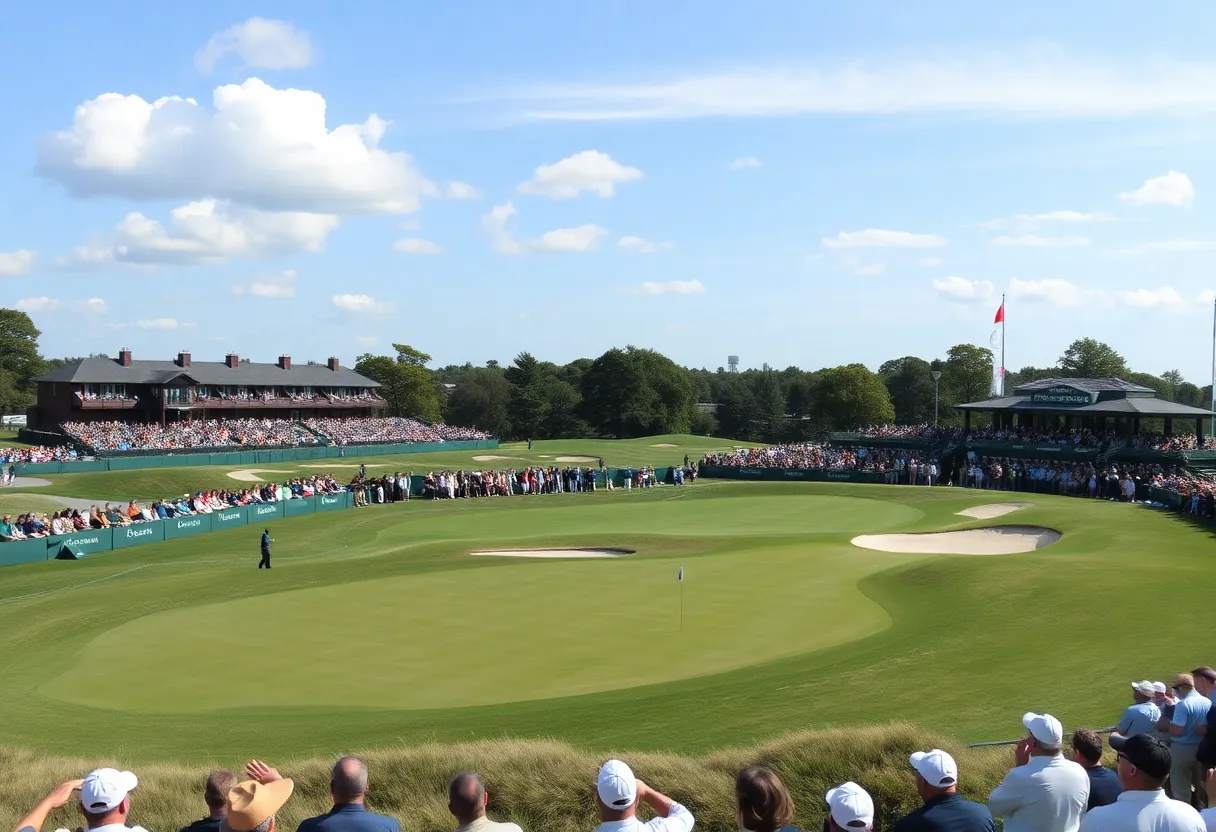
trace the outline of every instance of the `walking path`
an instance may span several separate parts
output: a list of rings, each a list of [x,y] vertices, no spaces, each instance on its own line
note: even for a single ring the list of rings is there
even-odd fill
[[[82,511],[87,511],[94,505],[102,506],[107,501],[79,498],[65,497],[39,492],[28,492],[60,503],[66,507]],[[28,477],[15,477],[11,487],[16,488],[30,488],[43,487],[53,485],[50,481],[38,478]],[[128,501],[124,499],[113,499],[108,501],[112,504],[126,506]],[[7,492],[4,490],[0,490],[0,495]]]

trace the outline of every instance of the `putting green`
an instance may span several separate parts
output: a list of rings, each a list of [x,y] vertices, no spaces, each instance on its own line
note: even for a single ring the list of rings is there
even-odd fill
[[[678,568],[669,560],[626,558],[608,562],[549,562],[494,569],[463,570],[343,584],[148,615],[102,634],[85,647],[76,666],[44,687],[42,693],[75,704],[144,711],[188,711],[272,705],[427,708],[479,705],[571,695],[670,681],[727,670],[826,647],[877,632],[890,623],[885,612],[856,589],[857,579],[892,561],[890,555],[868,556],[846,550],[825,554],[803,544],[699,558],[686,571],[683,632],[680,628]],[[235,626],[274,640],[276,649],[258,657],[258,672],[237,685],[196,659],[214,648],[215,636]]]

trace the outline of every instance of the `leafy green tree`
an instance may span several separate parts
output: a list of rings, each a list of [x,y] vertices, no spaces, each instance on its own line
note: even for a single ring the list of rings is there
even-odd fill
[[[446,410],[446,421],[451,424],[482,429],[500,438],[513,436],[510,415],[510,407],[512,388],[500,369],[488,368],[468,368],[455,380],[456,388],[448,399]]]
[[[0,413],[21,413],[35,402],[35,386],[30,380],[43,371],[43,362],[38,351],[38,339],[41,334],[25,312],[11,309],[0,309]]]
[[[752,387],[737,376],[721,383],[716,414],[720,435],[744,441],[753,441],[758,434],[757,425],[759,420],[757,402]]]
[[[778,442],[783,440],[787,431],[786,400],[776,373],[770,370],[763,371],[752,380],[756,410],[757,432],[762,441]]]
[[[396,358],[364,354],[357,359],[355,371],[381,383],[381,393],[387,401],[389,415],[419,418],[430,421],[439,421],[442,417],[442,395],[431,371],[425,367],[432,360],[430,356],[408,345],[392,344],[397,353]]]
[[[1087,378],[1100,378],[1109,377],[1126,378],[1129,372],[1125,359],[1110,346],[1093,338],[1080,338],[1071,344],[1059,360],[1059,367],[1064,377]]]
[[[894,409],[894,421],[899,424],[913,424],[932,423],[934,416],[935,386],[932,374],[933,369],[929,362],[913,355],[885,362],[878,371],[886,386]]]
[[[630,346],[623,350],[615,348],[608,351],[592,362],[582,377],[583,416],[599,434],[624,438],[669,433],[687,433],[690,427],[696,403],[696,388],[688,372],[657,352]]]
[[[1200,388],[1189,382],[1183,381],[1175,388],[1175,401],[1189,406],[1198,407],[1206,407],[1209,403],[1206,404],[1202,401]]]
[[[590,428],[579,415],[582,398],[579,392],[573,385],[554,376],[549,376],[542,384],[544,399],[544,407],[542,423],[542,435],[548,438],[559,438],[582,437],[589,434]]]
[[[1178,393],[1180,386],[1184,384],[1185,380],[1180,371],[1176,369],[1171,369],[1163,373],[1160,378],[1169,385],[1169,399],[1173,401],[1178,401]]]
[[[961,344],[953,347],[948,351],[946,360],[942,367],[941,391],[942,395],[942,415],[950,412],[946,406],[983,400],[988,398],[991,388],[993,354],[990,349],[968,344]]]
[[[812,407],[812,419],[820,430],[853,430],[869,424],[891,423],[895,417],[894,409],[886,386],[881,377],[859,363],[821,370],[817,375],[814,401]]]

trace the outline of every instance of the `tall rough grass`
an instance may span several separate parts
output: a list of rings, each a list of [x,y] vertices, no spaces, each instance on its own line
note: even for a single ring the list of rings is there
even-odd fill
[[[626,760],[640,778],[688,806],[696,816],[698,829],[708,832],[736,832],[732,781],[737,770],[755,762],[775,769],[792,792],[796,807],[795,826],[817,832],[825,816],[824,792],[847,779],[863,785],[874,797],[878,810],[877,829],[889,829],[894,820],[919,805],[907,757],[914,751],[944,747],[960,764],[961,791],[982,802],[1012,764],[1012,749],[969,750],[906,723],[853,729],[799,732],[754,746],[721,750],[699,757],[668,753],[592,754],[558,741],[501,739],[458,744],[382,748],[361,753],[372,771],[368,808],[397,818],[406,832],[442,832],[456,825],[446,809],[446,782],[454,772],[471,769],[482,773],[491,796],[491,818],[515,821],[527,832],[589,832],[598,824],[592,783],[599,764],[612,755]],[[132,769],[141,779],[130,820],[154,832],[171,832],[205,814],[201,793],[207,769],[170,764],[134,765],[122,759],[45,757],[27,750],[0,749],[0,808],[4,825],[11,826],[55,784],[105,764]],[[296,781],[296,792],[280,816],[280,829],[293,830],[301,819],[328,811],[328,774],[333,759],[267,760]],[[81,824],[74,803],[52,815],[45,829],[76,828]],[[239,772],[247,761],[234,759],[221,764]]]

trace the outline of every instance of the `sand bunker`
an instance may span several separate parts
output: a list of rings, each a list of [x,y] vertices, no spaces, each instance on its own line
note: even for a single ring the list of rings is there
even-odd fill
[[[1032,507],[1031,503],[995,503],[971,507],[956,513],[958,515],[978,519],[991,519],[1009,514],[1019,510]]]
[[[258,476],[259,473],[268,473],[284,475],[290,474],[291,472],[272,469],[242,469],[229,472],[227,476],[235,480],[247,482],[262,482],[265,480]]]
[[[568,463],[575,462],[593,462],[597,461],[597,457],[583,456],[558,456],[555,461]]]
[[[478,455],[471,458],[475,461],[487,461],[504,460],[521,459],[516,457],[493,455]]]
[[[887,552],[920,554],[999,555],[1029,552],[1049,546],[1061,539],[1061,534],[1054,530],[1036,526],[1004,526],[991,528],[915,534],[874,534],[855,537],[851,542],[858,547]]]
[[[635,550],[620,548],[579,548],[575,549],[530,549],[472,552],[473,556],[482,556],[530,558],[594,559],[605,558],[615,558],[633,554]]]
[[[678,445],[669,443],[660,443],[656,444],[653,444],[649,447],[664,448],[671,448],[678,447]]]

